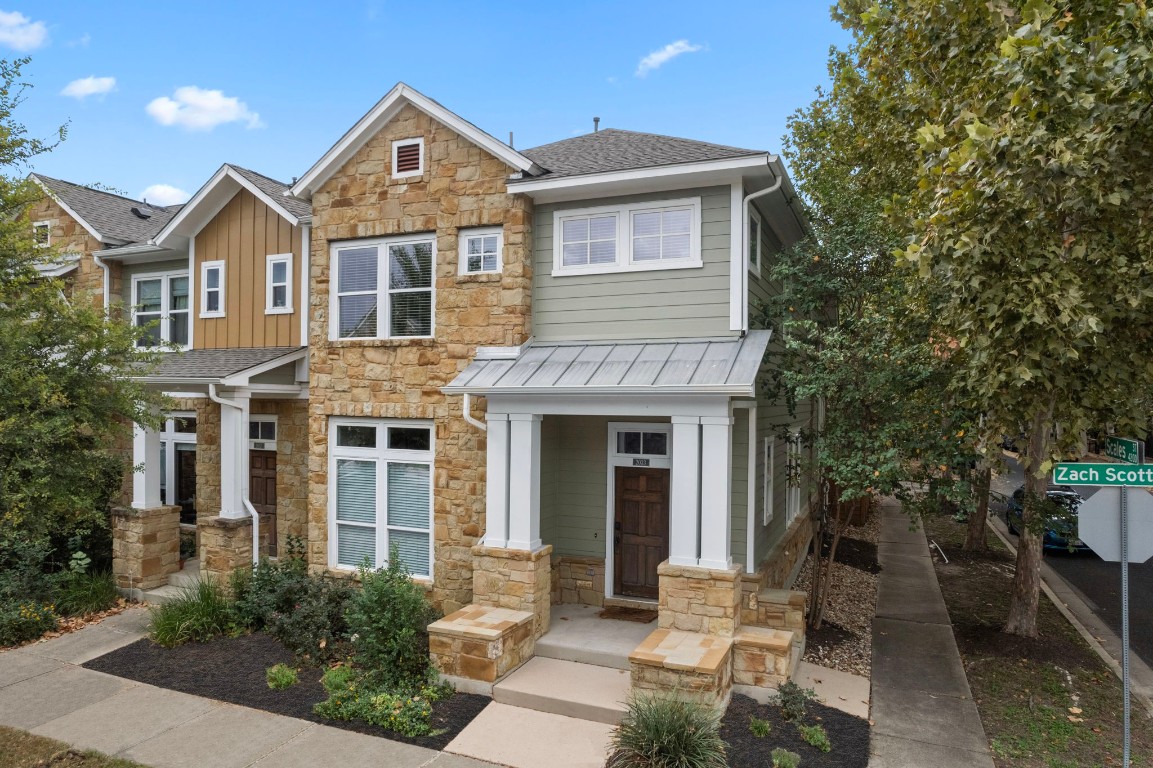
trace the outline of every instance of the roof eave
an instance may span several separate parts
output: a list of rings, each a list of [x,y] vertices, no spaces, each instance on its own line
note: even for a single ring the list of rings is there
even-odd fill
[[[235,195],[237,190],[213,195],[226,180],[230,180],[253,195],[275,211],[293,226],[299,225],[300,220],[273,198],[251,182],[226,162],[197,192],[165,226],[152,239],[152,243],[165,247],[172,247],[172,241],[177,237],[194,237]]]
[[[34,173],[30,175],[37,185],[58,205],[71,217],[78,223],[91,235],[97,240],[104,243],[105,239],[98,231],[65,202],[54,192]]]
[[[536,387],[473,387],[467,385],[460,387],[445,386],[440,389],[445,394],[465,394],[482,396],[497,395],[548,395],[563,396],[586,395],[715,395],[755,397],[755,385],[730,385],[694,386],[690,385],[668,386],[605,386],[559,387],[554,386]]]

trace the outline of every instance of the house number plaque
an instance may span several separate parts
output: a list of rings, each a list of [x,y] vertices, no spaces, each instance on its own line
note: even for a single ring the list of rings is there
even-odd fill
[[[646,467],[650,466],[650,459],[646,458],[633,458],[632,463],[633,466],[642,467]]]

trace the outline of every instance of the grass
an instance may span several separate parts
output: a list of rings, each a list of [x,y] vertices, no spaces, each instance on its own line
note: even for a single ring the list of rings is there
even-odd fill
[[[26,768],[58,766],[62,768],[144,768],[139,764],[131,761],[109,757],[96,752],[73,750],[65,743],[33,735],[24,731],[0,726],[0,768]]]
[[[157,643],[165,647],[173,647],[191,641],[201,642],[235,631],[236,621],[232,603],[222,587],[212,580],[206,579],[183,588],[181,596],[152,610],[150,622],[150,636]]]
[[[828,753],[833,749],[827,733],[823,726],[819,725],[806,726],[798,723],[798,729],[805,742],[811,746],[823,752]]]
[[[56,603],[56,608],[61,614],[69,616],[81,616],[104,611],[114,606],[119,597],[112,574],[106,571],[97,573],[70,574],[63,585],[61,594]]]
[[[752,734],[759,738],[767,737],[771,731],[771,724],[769,721],[755,717],[750,717],[749,727]]]
[[[297,670],[283,663],[280,663],[266,669],[266,678],[269,688],[275,690],[283,690],[288,688],[298,682],[298,677]]]

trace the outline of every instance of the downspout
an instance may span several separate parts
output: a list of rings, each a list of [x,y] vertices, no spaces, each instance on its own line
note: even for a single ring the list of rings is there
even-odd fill
[[[260,556],[259,547],[259,516],[249,499],[248,485],[245,481],[241,485],[242,495],[242,503],[252,519],[252,561],[254,565],[259,563]],[[218,395],[215,383],[209,383],[208,394],[210,399],[223,407],[230,407],[241,411],[241,424],[247,424],[247,408],[234,401],[225,399]],[[241,431],[241,439],[244,440],[243,431]],[[243,477],[247,473],[242,471],[242,481]]]
[[[92,253],[93,262],[103,271],[103,301],[106,316],[110,309],[110,266],[102,260],[96,253]]]
[[[463,396],[463,416],[466,422],[483,431],[487,431],[487,424],[477,419],[471,415],[471,394],[465,393]]]
[[[749,312],[748,303],[749,277],[748,279],[750,246],[749,239],[749,232],[750,220],[749,205],[754,200],[779,190],[783,181],[783,175],[778,175],[770,163],[768,167],[775,180],[770,186],[762,190],[748,194],[744,197],[742,207],[742,241],[743,245],[742,292],[742,304],[744,308],[742,324],[742,333],[748,330],[748,316]]]

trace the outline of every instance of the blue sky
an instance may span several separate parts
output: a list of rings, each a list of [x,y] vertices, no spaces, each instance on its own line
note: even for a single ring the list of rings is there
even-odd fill
[[[811,101],[814,87],[827,81],[826,58],[830,45],[845,46],[848,35],[829,19],[826,1],[766,0],[747,2],[579,2],[397,3],[374,0],[351,2],[0,2],[0,57],[32,56],[24,74],[34,87],[15,116],[38,136],[69,120],[69,139],[50,155],[37,160],[34,170],[81,183],[101,182],[140,197],[151,186],[153,203],[178,202],[179,193],[158,191],[157,184],[192,193],[224,162],[233,162],[286,181],[303,173],[396,82],[403,80],[500,139],[513,130],[517,148],[526,148],[590,131],[594,114],[604,126],[667,134],[779,152],[788,114]]]

